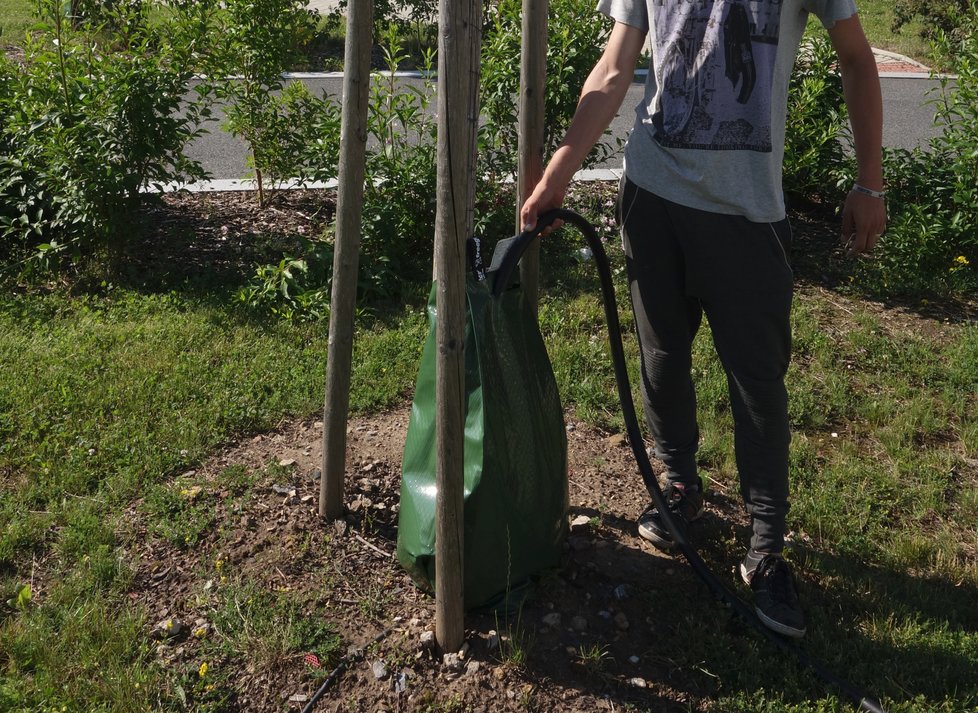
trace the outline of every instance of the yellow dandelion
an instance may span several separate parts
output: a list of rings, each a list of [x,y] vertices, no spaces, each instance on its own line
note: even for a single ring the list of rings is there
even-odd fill
[[[205,662],[200,665],[198,673],[200,678],[204,678],[206,676],[208,669],[208,664]]]
[[[955,258],[955,262],[963,266],[966,266],[970,264],[965,255],[960,255]]]

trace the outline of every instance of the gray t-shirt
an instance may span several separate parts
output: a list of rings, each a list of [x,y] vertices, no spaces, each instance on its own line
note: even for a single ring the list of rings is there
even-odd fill
[[[814,12],[826,28],[856,14],[854,0],[599,0],[598,10],[617,21],[650,33],[652,60],[643,100],[636,108],[636,121],[625,150],[625,172],[634,183],[664,198],[686,206],[718,213],[742,215],[755,222],[777,222],[785,217],[782,176],[788,81],[809,14]]]

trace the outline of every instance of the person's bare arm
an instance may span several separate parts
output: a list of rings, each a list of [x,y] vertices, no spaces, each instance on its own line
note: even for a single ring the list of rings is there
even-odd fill
[[[619,22],[614,25],[604,52],[585,82],[575,114],[564,138],[549,162],[541,179],[521,208],[521,222],[525,229],[534,227],[540,214],[561,206],[569,183],[587,155],[610,124],[621,105],[634,76],[635,67],[645,41],[646,32]]]
[[[884,189],[882,166],[882,101],[878,72],[871,48],[863,31],[857,15],[837,22],[828,32],[839,59],[846,104],[849,112],[858,167],[857,185],[881,193]],[[851,254],[870,253],[886,226],[886,207],[883,199],[853,189],[847,197],[843,213],[842,236]]]

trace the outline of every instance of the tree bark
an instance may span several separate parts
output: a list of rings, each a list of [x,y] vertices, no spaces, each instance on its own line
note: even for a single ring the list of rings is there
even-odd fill
[[[465,243],[474,226],[476,147],[479,114],[478,101],[482,15],[481,0],[439,0],[437,199],[435,235],[435,273],[437,282],[436,441],[436,636],[442,651],[454,652],[462,646],[464,635],[463,542],[464,403]]]
[[[352,352],[364,191],[368,111],[368,98],[373,19],[373,0],[357,0],[348,6],[340,154],[338,176],[337,221],[330,308],[327,373],[323,424],[323,457],[320,487],[319,514],[331,520],[342,515]]]
[[[519,108],[519,134],[516,227],[517,234],[522,231],[519,213],[522,204],[530,195],[542,176],[543,171],[545,124],[545,99],[548,33],[548,0],[523,0],[521,70],[521,84]],[[520,263],[520,279],[523,291],[535,314],[538,307],[540,251],[539,243],[535,242],[524,254]]]

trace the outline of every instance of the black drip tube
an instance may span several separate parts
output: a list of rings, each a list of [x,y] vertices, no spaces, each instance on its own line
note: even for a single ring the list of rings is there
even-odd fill
[[[490,273],[493,277],[492,291],[497,297],[507,287],[521,256],[532,241],[546,228],[558,220],[573,224],[582,233],[592,252],[598,270],[618,392],[629,441],[643,480],[670,533],[694,571],[713,591],[716,596],[730,606],[740,617],[781,650],[793,656],[827,683],[835,687],[860,709],[872,713],[886,713],[880,703],[828,669],[825,665],[805,651],[764,626],[751,608],[712,572],[673,521],[646,451],[633,400],[625,359],[613,282],[606,252],[592,224],[575,212],[563,208],[545,213],[532,230],[500,242],[501,252],[497,246]]]

